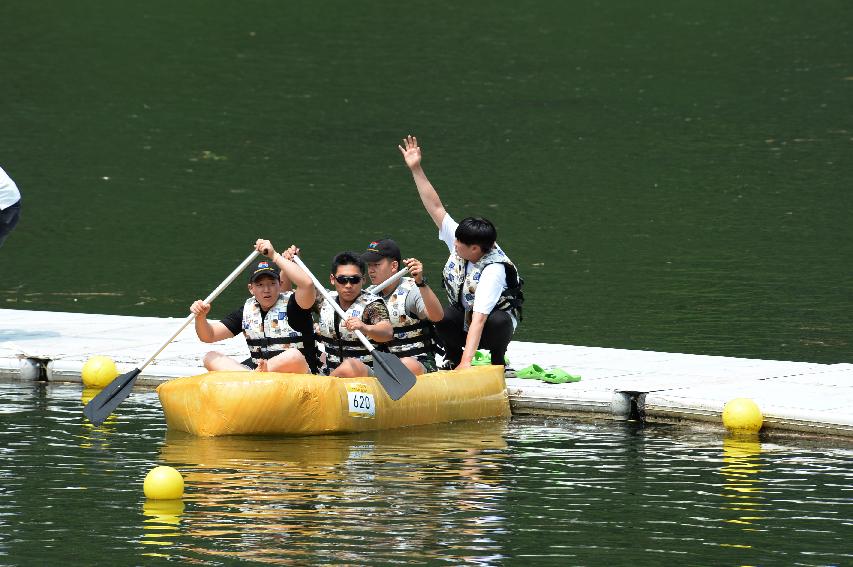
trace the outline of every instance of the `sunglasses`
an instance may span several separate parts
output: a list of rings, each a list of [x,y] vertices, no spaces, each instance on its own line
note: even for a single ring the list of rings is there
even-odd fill
[[[337,282],[342,285],[350,284],[355,285],[361,282],[363,278],[361,275],[352,275],[350,276],[340,275],[335,277]]]

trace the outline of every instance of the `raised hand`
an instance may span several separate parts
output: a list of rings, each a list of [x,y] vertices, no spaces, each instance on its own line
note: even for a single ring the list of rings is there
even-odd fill
[[[418,284],[422,283],[423,277],[423,266],[421,262],[415,258],[407,258],[402,261],[409,270],[409,273]]]
[[[420,148],[418,145],[416,137],[409,135],[403,139],[402,145],[398,145],[406,164],[410,169],[414,169],[420,166],[422,156]]]
[[[261,253],[270,258],[276,255],[276,251],[272,244],[269,240],[261,239],[260,238],[256,240],[255,246],[255,250]]]
[[[281,254],[285,259],[289,261],[293,261],[294,256],[299,255],[300,249],[294,245],[292,245],[281,253]]]

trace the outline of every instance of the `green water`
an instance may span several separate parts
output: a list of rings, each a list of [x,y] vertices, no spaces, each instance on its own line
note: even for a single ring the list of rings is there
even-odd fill
[[[82,417],[80,385],[0,384],[0,566],[185,564],[219,566],[248,564],[453,565],[839,565],[851,563],[853,447],[791,438],[729,439],[721,433],[654,425],[642,429],[631,423],[606,421],[584,423],[560,418],[527,418],[442,425],[354,435],[305,438],[199,438],[167,432],[156,393],[134,393],[102,428],[94,429]],[[183,500],[161,502],[146,500],[141,486],[147,472],[156,465],[174,466],[186,479]]]
[[[302,246],[307,264],[322,274],[334,252],[363,248],[374,237],[393,236],[406,253],[425,260],[435,282],[446,255],[395,147],[404,134],[417,134],[424,150],[424,167],[454,217],[485,213],[497,224],[501,244],[520,266],[527,283],[526,319],[515,337],[520,340],[824,362],[852,361],[853,241],[850,226],[853,172],[853,4],[844,0],[732,2],[615,1],[466,3],[199,1],[127,3],[26,1],[4,2],[0,14],[5,29],[0,40],[0,161],[25,194],[23,219],[0,253],[0,307],[182,317],[193,299],[206,296],[246,255],[257,236]],[[246,290],[238,283],[220,299],[213,316],[221,316],[240,302]]]
[[[419,135],[426,170],[454,217],[485,213],[497,224],[500,242],[527,279],[526,319],[515,337],[521,340],[824,362],[851,361],[853,240],[850,227],[853,175],[853,4],[845,0],[729,2],[618,1],[461,3],[209,1],[129,2],[28,0],[2,3],[0,47],[0,162],[23,189],[22,223],[0,251],[0,307],[182,317],[193,299],[206,296],[248,253],[257,235],[302,246],[307,264],[322,274],[333,254],[388,234],[400,241],[404,253],[425,259],[435,281],[446,255],[395,146],[406,133]],[[237,283],[215,305],[214,317],[235,308],[246,291]]]

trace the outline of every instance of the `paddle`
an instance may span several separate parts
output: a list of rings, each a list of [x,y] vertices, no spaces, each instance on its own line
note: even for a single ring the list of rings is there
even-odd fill
[[[409,273],[409,268],[404,268],[399,271],[381,283],[370,286],[364,291],[371,293],[376,294],[383,290],[391,284],[396,282]]]
[[[117,377],[89,402],[84,408],[83,413],[93,424],[97,426],[103,423],[112,412],[130,393],[134,383],[142,370],[156,358],[195,318],[195,314],[191,313],[184,321],[176,332],[150,357],[141,365],[133,370]],[[243,272],[260,252],[254,251],[203,301],[209,304]]]
[[[416,383],[416,377],[394,354],[377,351],[360,330],[356,330],[355,334],[372,355],[374,362],[373,369],[377,379],[392,400],[398,400],[410,390]],[[342,319],[347,320],[347,315],[341,307],[330,295],[328,291],[316,278],[298,256],[294,256],[293,261],[303,269],[312,280],[316,288],[335,309]]]

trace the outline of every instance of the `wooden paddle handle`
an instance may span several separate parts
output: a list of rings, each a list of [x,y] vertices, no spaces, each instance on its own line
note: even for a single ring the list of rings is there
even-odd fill
[[[396,282],[409,273],[408,267],[406,267],[396,273],[384,281],[378,284],[373,285],[366,289],[367,292],[375,294],[389,286],[391,284]]]

